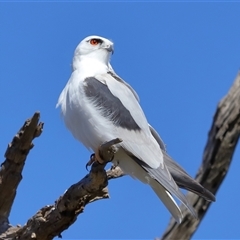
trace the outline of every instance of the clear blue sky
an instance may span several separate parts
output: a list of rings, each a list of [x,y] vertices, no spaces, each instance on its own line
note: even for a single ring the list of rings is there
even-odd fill
[[[115,52],[112,58],[112,64],[116,72],[134,87],[140,97],[142,106],[150,123],[157,129],[166,143],[170,155],[175,159],[193,176],[199,167],[214,113],[219,100],[227,93],[240,67],[240,38],[239,21],[240,3],[188,3],[184,2],[166,3],[110,3],[78,3],[74,2],[50,3],[7,3],[0,2],[0,82],[2,109],[0,129],[1,133],[0,146],[2,158],[8,143],[25,120],[37,110],[41,111],[41,120],[45,123],[43,135],[34,141],[35,145],[27,160],[10,218],[12,224],[23,224],[44,205],[51,204],[72,184],[86,175],[85,164],[91,154],[82,145],[75,140],[65,127],[60,117],[59,109],[55,109],[56,102],[71,73],[71,61],[75,47],[86,36],[96,34],[113,40],[115,44]],[[167,225],[170,217],[169,213],[150,188],[128,177],[109,182],[110,199],[96,202],[87,206],[73,226],[62,234],[64,239],[114,239],[150,239],[161,236]],[[238,216],[240,212],[240,194],[238,189],[240,180],[240,151],[238,147],[228,174],[217,195],[217,202],[213,204],[194,237],[195,239],[240,238],[240,232]]]

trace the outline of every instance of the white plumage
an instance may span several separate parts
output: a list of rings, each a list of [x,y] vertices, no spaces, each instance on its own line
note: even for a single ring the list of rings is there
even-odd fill
[[[150,127],[140,106],[138,97],[135,91],[115,73],[110,64],[110,58],[113,51],[113,43],[109,40],[105,38],[97,36],[91,36],[82,40],[75,50],[72,66],[73,70],[70,78],[59,98],[57,106],[61,107],[62,114],[66,125],[73,135],[89,149],[96,152],[101,144],[116,138],[120,138],[124,141],[119,144],[113,162],[119,165],[126,174],[128,174],[144,183],[149,184],[171,213],[177,222],[181,222],[182,218],[181,211],[171,195],[174,195],[182,201],[192,214],[196,215],[194,210],[179,189],[170,172],[176,173],[177,177],[182,176],[191,178],[181,167],[176,164],[171,164],[169,171],[164,162],[166,158],[169,164],[173,159],[168,160],[168,156],[163,148],[164,144],[154,129]],[[208,197],[203,196],[212,200],[208,193]]]

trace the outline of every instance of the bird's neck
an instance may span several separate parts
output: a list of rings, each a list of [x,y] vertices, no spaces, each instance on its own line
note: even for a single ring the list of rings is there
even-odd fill
[[[82,58],[78,56],[73,58],[73,63],[72,65],[73,71],[76,70],[80,71],[82,75],[87,76],[85,77],[94,76],[98,74],[102,74],[105,73],[109,70],[108,63],[107,64],[104,62],[90,57],[86,57]]]

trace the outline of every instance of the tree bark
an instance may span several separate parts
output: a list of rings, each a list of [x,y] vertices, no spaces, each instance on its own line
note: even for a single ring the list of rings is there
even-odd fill
[[[61,236],[61,232],[65,230],[75,222],[79,214],[83,212],[84,207],[91,202],[109,197],[107,186],[108,180],[117,178],[124,175],[119,167],[112,168],[106,171],[104,170],[105,164],[94,163],[89,174],[77,183],[72,185],[65,193],[56,200],[54,204],[42,208],[33,216],[28,221],[23,227],[19,226],[14,227],[10,225],[8,219],[14,199],[16,195],[16,189],[22,178],[21,174],[28,154],[33,147],[32,140],[36,137],[40,136],[43,128],[43,123],[38,123],[40,114],[36,112],[32,118],[26,122],[9,145],[5,154],[6,160],[2,163],[0,171],[0,239],[20,239],[25,240],[29,239],[46,240],[52,239],[56,236]],[[203,157],[203,162],[196,176],[196,178],[202,185],[215,194],[219,188],[227,172],[232,159],[233,154],[239,138],[240,130],[240,73],[236,79],[228,94],[220,102],[217,108],[209,134]],[[178,226],[172,218],[167,229],[163,235],[162,239],[190,239],[193,234],[202,220],[208,209],[210,203],[192,193],[188,193],[187,197],[194,207],[199,216],[198,220],[194,218],[181,206],[183,212],[184,218],[181,224]],[[114,144],[121,140],[117,139],[109,144],[101,146],[100,151],[104,159],[111,159],[112,154],[114,154]]]
[[[207,143],[204,151],[202,164],[200,167],[196,176],[196,180],[202,185],[214,194],[216,194],[227,173],[237,144],[239,139],[240,131],[240,72],[239,72],[234,82],[227,95],[222,99],[218,105],[208,137]],[[162,237],[161,240],[172,239],[190,239],[197,229],[199,225],[211,204],[211,203],[196,195],[188,191],[187,197],[195,209],[198,214],[198,219],[192,217],[182,205],[181,208],[184,218],[181,224],[177,225],[175,221],[171,218],[169,225]]]
[[[22,172],[27,156],[29,152],[33,147],[32,140],[40,135],[43,127],[43,123],[38,123],[40,115],[38,112],[33,115],[32,119],[27,120],[19,131],[14,137],[11,143],[9,144],[5,153],[5,161],[1,164],[0,173],[0,234],[10,227],[8,219],[11,209],[13,203],[16,195],[16,191],[19,184],[22,178]]]

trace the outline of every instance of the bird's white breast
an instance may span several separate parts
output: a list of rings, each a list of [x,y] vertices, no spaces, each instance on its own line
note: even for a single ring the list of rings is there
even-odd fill
[[[61,108],[64,121],[69,130],[71,131],[75,138],[82,142],[87,148],[96,151],[100,144],[111,139],[115,138],[114,133],[114,129],[111,129],[112,125],[111,122],[100,115],[99,111],[97,110],[86,96],[84,91],[85,79],[89,77],[93,77],[99,74],[106,73],[108,70],[107,66],[99,62],[87,59],[78,63],[77,69],[74,70],[67,84],[63,90],[59,98],[58,104]]]

